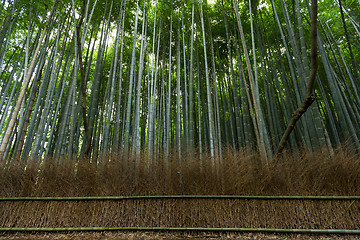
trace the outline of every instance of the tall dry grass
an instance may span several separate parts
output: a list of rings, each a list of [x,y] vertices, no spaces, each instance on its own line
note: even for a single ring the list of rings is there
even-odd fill
[[[98,164],[89,163],[87,159],[74,160],[64,159],[46,159],[41,166],[36,162],[28,164],[25,171],[23,167],[12,167],[0,176],[0,197],[31,196],[91,196],[134,195],[176,195],[180,194],[205,195],[213,194],[218,195],[360,195],[360,155],[340,147],[332,158],[321,152],[308,152],[304,151],[285,156],[281,161],[264,164],[258,154],[245,152],[235,152],[229,149],[223,151],[223,159],[218,165],[218,169],[212,168],[211,158],[204,153],[201,159],[197,154],[183,154],[181,160],[175,152],[168,157],[163,155],[153,158],[150,168],[146,158],[142,157],[138,159],[119,154],[109,154],[98,159]]]

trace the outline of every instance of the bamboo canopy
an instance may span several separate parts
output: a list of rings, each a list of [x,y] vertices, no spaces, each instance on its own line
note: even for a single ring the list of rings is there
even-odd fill
[[[210,1],[146,0],[129,1],[99,0],[53,0],[46,4],[37,0],[2,0],[0,4],[0,164],[3,169],[12,164],[25,163],[29,160],[50,157],[61,159],[85,155],[97,162],[99,155],[114,152],[138,156],[145,153],[149,166],[155,164],[157,154],[169,154],[173,148],[179,153],[179,161],[182,165],[187,160],[180,156],[186,152],[210,152],[214,170],[222,160],[222,149],[230,147],[236,151],[242,149],[259,152],[265,161],[271,160],[294,111],[311,95],[313,103],[299,120],[284,147],[292,151],[302,149],[319,150],[332,157],[335,148],[344,143],[356,152],[360,151],[360,84],[359,71],[360,7],[358,1],[324,1],[318,4],[318,18],[311,17],[310,1],[263,0],[259,1],[217,0]],[[318,45],[319,56],[310,53],[311,45]],[[312,71],[310,62],[317,60],[318,70]],[[311,34],[311,20],[318,24]],[[311,73],[312,86],[305,90]]]

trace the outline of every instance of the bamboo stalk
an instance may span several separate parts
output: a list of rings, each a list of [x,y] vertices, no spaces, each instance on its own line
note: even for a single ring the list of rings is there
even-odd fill
[[[266,228],[212,228],[190,227],[72,227],[68,228],[0,228],[0,232],[61,232],[78,231],[76,232],[85,231],[182,231],[215,232],[256,232],[279,233],[295,233],[328,234],[360,234],[360,230],[344,229],[288,229]]]
[[[312,0],[311,9],[311,70],[306,89],[306,94],[304,99],[302,103],[292,115],[292,117],[282,137],[275,153],[275,159],[278,159],[285,147],[285,144],[295,126],[296,123],[300,118],[307,110],[316,99],[316,96],[314,92],[314,85],[317,71],[318,67],[318,56],[317,19],[318,10],[317,7],[317,0]]]
[[[33,70],[35,66],[36,59],[42,45],[43,39],[44,39],[49,25],[56,8],[58,1],[54,1],[49,17],[43,30],[39,41],[30,64],[30,66],[27,73],[26,72],[26,77],[23,83],[23,86],[20,93],[15,106],[14,110],[9,117],[10,121],[5,133],[3,140],[0,147],[0,161],[1,161],[6,157],[5,152],[7,146],[12,132],[14,127],[15,122],[17,118],[18,114],[20,110],[21,104],[25,95],[26,89],[32,75],[31,75]]]
[[[0,202],[9,201],[80,201],[103,200],[123,200],[146,199],[228,199],[261,200],[360,200],[360,196],[255,196],[233,195],[164,195],[162,196],[111,196],[89,197],[8,197],[0,198]]]

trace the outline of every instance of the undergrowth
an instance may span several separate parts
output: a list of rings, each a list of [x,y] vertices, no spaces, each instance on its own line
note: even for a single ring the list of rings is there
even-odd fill
[[[0,175],[0,197],[31,196],[86,196],[165,195],[206,195],[210,194],[215,195],[360,195],[360,155],[340,147],[331,158],[327,153],[302,151],[291,155],[284,155],[282,159],[265,163],[258,154],[246,152],[235,152],[229,148],[222,151],[222,159],[213,165],[214,161],[209,155],[203,154],[201,158],[196,154],[184,154],[180,157],[176,152],[168,156],[162,155],[154,157],[150,161],[145,157],[130,157],[125,154],[107,154],[97,159],[98,164],[90,163],[88,159],[45,159],[41,165],[36,161],[29,161],[26,167],[14,164]],[[146,156],[145,152],[142,156]]]

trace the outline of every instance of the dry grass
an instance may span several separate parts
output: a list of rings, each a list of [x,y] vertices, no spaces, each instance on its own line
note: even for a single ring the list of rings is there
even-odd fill
[[[78,161],[66,159],[47,159],[41,167],[35,162],[27,166],[26,171],[21,167],[13,167],[0,176],[0,186],[7,186],[0,189],[0,197],[17,196],[77,196],[166,195],[181,194],[206,195],[210,194],[219,195],[347,195],[360,195],[360,156],[349,151],[339,150],[332,159],[322,153],[299,153],[285,158],[277,163],[263,164],[258,154],[235,153],[227,149],[223,154],[223,159],[216,171],[211,166],[211,158],[204,154],[201,160],[197,155],[182,156],[181,165],[176,153],[167,158],[163,156],[158,156],[152,160],[153,164],[149,168],[145,158],[136,159],[118,154],[110,154],[99,159],[100,163],[96,166],[83,159]],[[170,162],[168,167],[163,163]]]
[[[301,153],[292,156],[288,156],[277,163],[263,164],[258,155],[239,153],[235,156],[232,150],[223,151],[223,160],[215,171],[211,166],[211,158],[204,156],[201,161],[197,155],[182,156],[181,162],[174,153],[170,159],[160,155],[152,160],[153,164],[149,168],[145,158],[135,159],[115,154],[104,156],[99,160],[100,164],[94,165],[85,160],[76,161],[47,159],[41,167],[35,164],[27,166],[25,173],[22,167],[14,167],[0,177],[0,197],[31,196],[107,196],[138,195],[207,195],[211,194],[218,195],[360,195],[360,156],[349,151],[339,150],[332,159],[322,153]],[[266,201],[262,200],[190,199],[183,200],[165,199],[149,200],[53,202],[0,202],[0,227],[89,227],[93,226],[114,227],[124,226],[211,227],[299,228],[360,229],[360,201],[302,201],[298,200]],[[165,161],[169,161],[170,165],[166,167]]]

